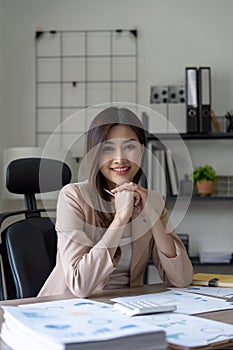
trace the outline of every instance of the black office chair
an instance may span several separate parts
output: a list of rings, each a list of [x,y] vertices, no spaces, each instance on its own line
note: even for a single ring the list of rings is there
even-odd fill
[[[13,193],[24,195],[26,209],[18,211],[4,213],[0,214],[0,227],[2,227],[6,219],[10,217],[23,216],[20,220],[12,223],[2,230],[0,250],[1,257],[0,286],[0,300],[29,297],[36,296],[55,265],[57,248],[57,237],[54,225],[56,219],[44,214],[50,212],[55,213],[55,209],[38,208],[37,205],[35,194],[56,191],[60,189],[71,180],[71,171],[67,164],[58,160],[43,158],[23,158],[12,161],[8,166],[6,177],[6,185],[8,190]]]

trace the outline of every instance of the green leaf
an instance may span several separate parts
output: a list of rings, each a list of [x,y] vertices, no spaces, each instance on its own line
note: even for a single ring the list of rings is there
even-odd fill
[[[195,184],[200,181],[206,180],[210,180],[215,181],[217,180],[216,172],[213,167],[207,164],[204,166],[195,167],[195,168],[193,172],[192,176],[194,183]]]

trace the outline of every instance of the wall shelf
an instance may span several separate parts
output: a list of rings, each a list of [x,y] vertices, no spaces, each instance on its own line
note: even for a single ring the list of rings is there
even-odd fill
[[[173,140],[181,138],[184,140],[201,140],[210,139],[214,140],[227,139],[233,139],[233,133],[210,133],[206,134],[202,133],[203,134],[197,133],[182,133],[178,134],[168,133],[161,133],[157,134],[150,134],[146,137],[148,141],[164,139],[171,140]]]
[[[179,216],[183,207],[188,206],[188,210],[176,230],[177,233],[185,233],[189,235],[191,244],[192,257],[190,258],[194,267],[194,272],[232,274],[233,266],[233,260],[228,263],[201,263],[197,252],[206,249],[210,251],[228,250],[232,245],[232,236],[231,232],[232,222],[232,215],[230,215],[233,201],[233,191],[231,182],[226,189],[216,188],[214,193],[210,196],[201,197],[196,194],[197,191],[191,192],[192,196],[182,196],[170,195],[174,191],[171,185],[175,173],[169,170],[166,150],[170,149],[177,161],[173,167],[180,166],[180,177],[187,173],[191,176],[192,168],[185,168],[184,159],[180,150],[183,149],[182,140],[184,141],[190,156],[192,166],[199,163],[200,158],[202,163],[208,161],[219,164],[219,168],[229,172],[229,177],[232,177],[232,157],[231,153],[233,137],[233,133],[219,133],[213,132],[208,134],[194,133],[183,133],[179,134],[165,133],[148,133],[147,138],[149,152],[147,160],[148,170],[148,178],[149,188],[157,190],[163,194],[169,213],[173,213],[173,209],[176,210],[175,215]],[[160,178],[160,183],[155,181],[158,176],[158,163],[164,170],[165,177]],[[165,162],[161,163],[158,157],[159,153],[165,153]],[[168,195],[160,190],[164,188],[164,180]],[[226,233],[223,229],[226,220]],[[222,239],[225,234],[227,235],[226,240]],[[152,153],[155,157],[150,157]],[[179,183],[177,178],[177,183],[179,188]],[[210,238],[211,243],[207,243]]]
[[[213,201],[220,200],[218,201],[225,200],[223,201],[228,200],[230,201],[233,200],[233,196],[215,196],[211,195],[213,196],[207,196],[203,197],[199,196],[192,196],[191,200],[198,201]],[[168,196],[167,195],[166,200],[173,201],[177,200],[177,196]],[[180,195],[179,200],[189,200],[189,197],[185,196],[181,196]]]
[[[197,256],[193,256],[195,257],[190,257],[190,259],[193,265],[206,265],[204,266],[211,265],[209,266],[217,265],[226,266],[230,266],[232,265],[233,267],[233,260],[230,261],[232,262],[226,263],[217,262],[215,263],[210,262],[208,263],[201,263],[199,257]]]
[[[233,140],[233,133],[218,132],[214,132],[210,133],[182,133],[178,134],[170,133],[147,134],[147,141],[149,149],[150,147],[150,143],[155,146],[155,148],[162,151],[166,151],[166,145],[162,142],[169,141],[174,141],[174,142],[182,140],[187,141],[192,140],[196,141],[207,140]],[[193,201],[233,201],[233,193],[230,192],[226,195],[213,193],[211,196],[202,197],[195,194],[194,193],[191,199]],[[175,201],[178,197],[173,195],[168,194],[166,197],[166,201]],[[186,196],[179,196],[179,200],[189,200],[190,198]],[[166,193],[161,193],[164,195]],[[149,165],[149,159],[148,162]],[[153,145],[152,148],[153,150]]]

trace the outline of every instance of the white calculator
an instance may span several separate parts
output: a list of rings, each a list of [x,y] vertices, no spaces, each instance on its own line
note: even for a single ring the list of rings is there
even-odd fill
[[[142,301],[136,301],[118,302],[114,304],[114,309],[119,311],[129,316],[133,316],[150,314],[164,312],[171,312],[176,310],[176,306],[167,304],[168,305],[160,305],[151,300],[144,300]]]

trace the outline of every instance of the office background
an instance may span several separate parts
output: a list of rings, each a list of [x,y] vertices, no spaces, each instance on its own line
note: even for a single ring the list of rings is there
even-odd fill
[[[185,66],[210,66],[212,70],[212,107],[217,115],[222,115],[233,108],[233,65],[232,22],[233,4],[232,0],[112,0],[0,0],[0,119],[1,123],[0,132],[0,163],[2,169],[2,157],[3,149],[8,147],[29,146],[35,146],[35,43],[34,39],[36,30],[98,29],[137,28],[139,35],[138,39],[139,47],[139,104],[150,107],[150,86],[155,85],[175,85],[184,84]],[[204,203],[193,203],[195,215],[188,214],[184,222],[179,226],[179,232],[190,233],[193,254],[203,247],[214,250],[221,246],[223,250],[228,250],[233,248],[232,217],[233,201],[208,202],[203,210]],[[225,144],[221,150],[218,146],[211,147],[211,153],[206,143],[199,142],[199,146],[195,144],[192,156],[198,158],[196,162],[209,162],[216,166],[218,173],[227,168],[227,173],[233,174],[233,167],[230,147]],[[0,209],[4,209],[4,202],[0,200]]]

